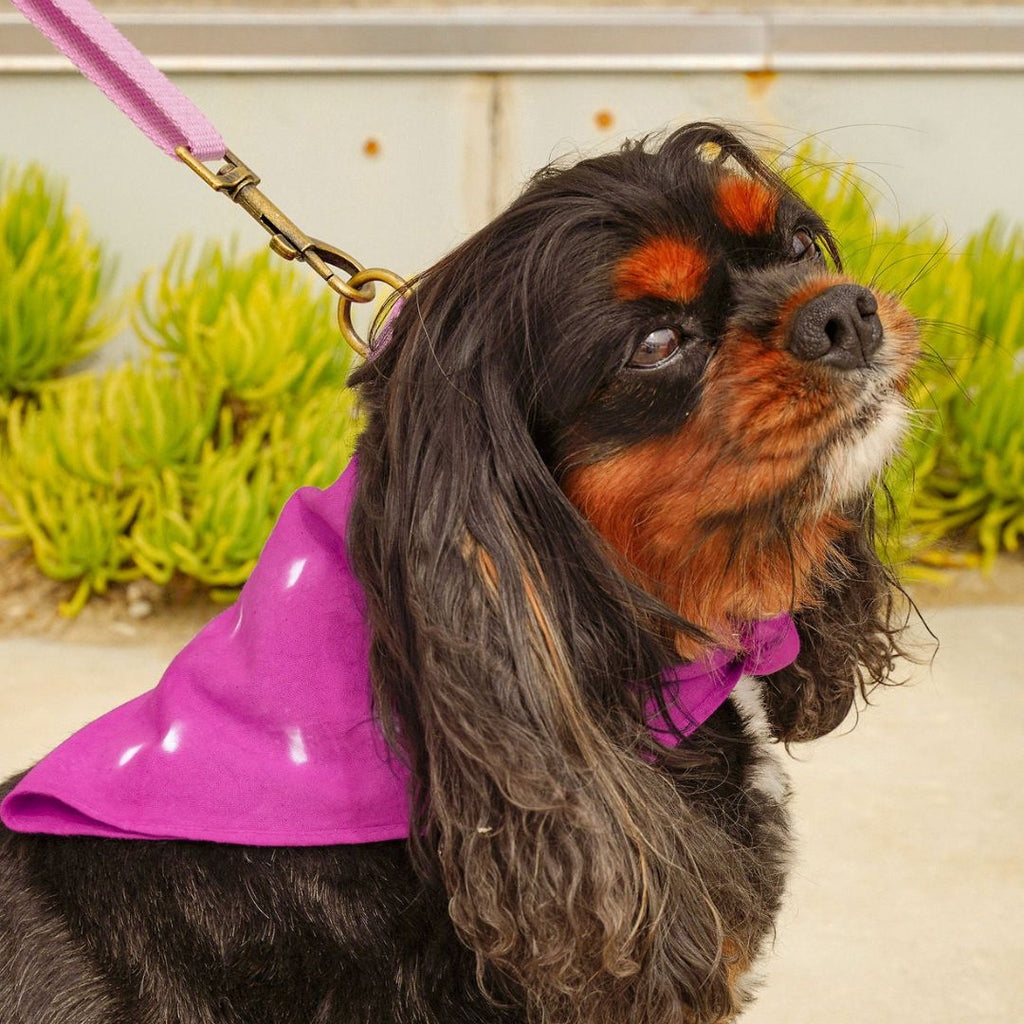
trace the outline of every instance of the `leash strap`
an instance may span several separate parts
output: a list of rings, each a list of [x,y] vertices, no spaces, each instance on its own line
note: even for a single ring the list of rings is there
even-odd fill
[[[86,0],[12,0],[13,4],[165,153],[174,157],[176,148],[183,146],[200,161],[224,158],[226,146],[217,129],[193,103],[98,11]]]
[[[185,163],[214,190],[224,194],[248,212],[271,235],[270,248],[285,260],[299,259],[311,267],[339,296],[338,323],[345,340],[360,356],[369,357],[369,349],[352,324],[351,304],[369,302],[375,298],[377,282],[394,289],[384,308],[391,308],[408,287],[400,277],[382,268],[367,269],[340,248],[307,235],[257,188],[261,179],[227,148],[219,132],[202,112],[101,14],[86,0],[12,0],[13,5],[122,110],[161,150]],[[226,160],[216,173],[205,166],[204,160]],[[334,269],[341,269],[345,276],[334,273]]]

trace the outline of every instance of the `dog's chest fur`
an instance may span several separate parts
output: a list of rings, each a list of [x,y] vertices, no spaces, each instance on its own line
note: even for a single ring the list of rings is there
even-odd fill
[[[304,1024],[518,1022],[524,1018],[518,1008],[501,1009],[487,1004],[476,987],[472,956],[454,935],[443,892],[418,882],[401,842],[314,848],[255,848],[184,842],[145,842],[16,834],[0,829],[0,1024],[130,1024]],[[731,698],[690,741],[718,749],[721,772],[714,785],[685,783],[688,791],[744,851],[766,918],[773,915],[780,899],[788,850],[785,804],[789,789],[768,739],[758,680],[744,678]]]

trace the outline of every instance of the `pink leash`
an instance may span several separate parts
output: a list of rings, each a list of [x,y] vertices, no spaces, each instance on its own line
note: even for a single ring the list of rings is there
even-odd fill
[[[217,129],[193,103],[98,11],[86,0],[12,0],[13,4],[165,153],[174,157],[176,148],[184,146],[199,161],[222,159],[226,152],[225,143]]]
[[[371,353],[352,324],[351,303],[367,303],[375,298],[377,281],[395,290],[385,308],[390,308],[407,289],[404,280],[384,268],[366,269],[342,249],[307,235],[256,187],[261,179],[229,150],[218,131],[202,112],[98,11],[86,0],[12,0],[13,4],[165,153],[182,161],[216,191],[223,193],[243,208],[271,234],[271,249],[285,260],[300,259],[318,273],[339,296],[338,315],[339,328],[348,344],[364,357]],[[215,173],[204,166],[203,161],[224,159],[228,163]],[[344,275],[335,274],[332,268],[342,269]]]

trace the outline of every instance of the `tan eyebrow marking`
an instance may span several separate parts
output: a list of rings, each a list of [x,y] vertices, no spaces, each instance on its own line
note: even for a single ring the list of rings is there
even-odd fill
[[[767,234],[773,228],[779,198],[758,181],[731,176],[724,179],[717,188],[715,199],[715,209],[720,219],[727,228],[746,235]]]
[[[659,235],[644,242],[618,264],[615,271],[614,281],[617,298],[628,301],[646,297],[662,298],[674,301],[691,302],[698,296],[707,279],[710,267],[708,258],[696,245],[679,238]]]

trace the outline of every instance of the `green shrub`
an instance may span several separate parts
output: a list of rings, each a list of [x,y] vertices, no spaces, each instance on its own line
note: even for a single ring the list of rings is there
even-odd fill
[[[301,278],[268,249],[241,261],[215,244],[205,246],[193,263],[188,244],[179,244],[155,280],[145,279],[138,292],[139,305],[135,323],[140,336],[156,351],[172,357],[178,364],[190,367],[201,380],[247,406],[263,406],[284,400],[303,401],[322,388],[343,388],[350,366],[349,351],[339,337],[333,313],[333,294],[305,273]]]
[[[60,471],[93,484],[129,489],[165,467],[190,465],[197,461],[204,441],[213,431],[221,401],[220,394],[205,386],[188,367],[174,366],[151,359],[140,365],[126,363],[99,376],[84,372],[56,382],[31,399],[16,398],[9,405],[7,435],[11,460],[41,474]]]
[[[267,414],[250,424],[239,443],[223,443],[235,433],[229,410],[223,410],[220,431],[221,444],[208,440],[190,479],[169,469],[153,479],[143,495],[139,513],[131,529],[133,558],[149,578],[165,584],[178,572],[213,588],[214,596],[228,596],[248,578],[283,503],[301,485],[327,486],[339,476],[351,456],[360,427],[348,392],[324,392],[290,410]]]
[[[0,197],[0,393],[31,392],[69,365],[94,351],[113,331],[115,320],[104,308],[113,266],[104,256],[101,246],[89,240],[82,216],[67,211],[64,190],[50,182],[38,167],[30,166],[22,172],[8,171],[2,177]]]
[[[60,607],[67,614],[77,614],[92,592],[104,593],[110,581],[125,581],[142,575],[132,564],[130,546],[125,533],[134,515],[137,499],[130,495],[122,496],[109,487],[92,484],[52,465],[49,472],[37,473],[7,462],[0,477],[0,493],[9,502],[7,521],[0,523],[0,537],[25,538],[31,543],[36,564],[45,575],[64,581],[79,581],[74,596]]]
[[[185,247],[179,245],[160,275],[156,296],[147,300],[144,315],[154,353],[138,365],[126,364],[100,375],[82,374],[57,381],[33,396],[9,400],[0,451],[0,534],[31,542],[38,566],[49,576],[80,583],[62,611],[74,615],[94,592],[102,592],[110,582],[146,577],[165,585],[177,575],[194,579],[220,597],[231,597],[248,576],[285,500],[300,485],[326,486],[339,475],[351,455],[359,427],[352,394],[343,388],[352,356],[334,327],[330,298],[312,300],[307,283],[291,269],[268,263],[265,254],[239,259],[212,245],[202,252],[194,281],[183,271]]]

